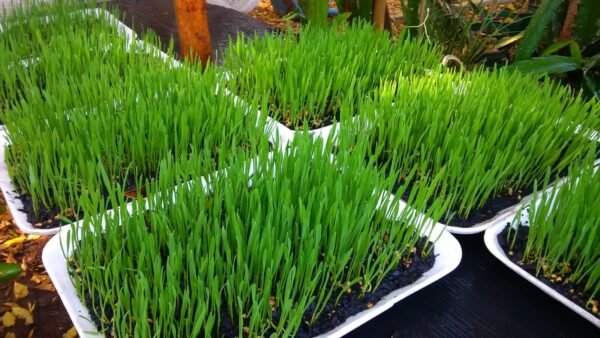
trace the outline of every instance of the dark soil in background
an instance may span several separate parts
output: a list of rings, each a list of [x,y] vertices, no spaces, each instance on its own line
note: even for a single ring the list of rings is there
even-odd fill
[[[415,253],[410,257],[410,263],[407,267],[400,262],[396,268],[386,275],[375,292],[365,294],[362,298],[359,298],[360,286],[353,286],[350,293],[345,293],[340,299],[338,305],[334,307],[335,297],[327,305],[314,325],[310,326],[306,324],[310,319],[316,303],[310,305],[303,318],[303,322],[295,337],[313,337],[327,332],[344,323],[347,318],[369,308],[375,306],[378,301],[392,292],[400,288],[411,284],[434,266],[435,258],[433,252],[425,258],[421,254],[425,238],[417,245]],[[113,309],[107,306],[103,309],[97,304],[101,304],[100,295],[90,293],[89,289],[85,289],[83,297],[86,307],[93,310],[89,311],[90,317],[98,329],[102,331],[103,327],[100,318],[95,314],[104,312],[106,318],[113,318]],[[221,312],[221,324],[218,330],[223,337],[234,337],[238,336],[237,320],[233,321],[229,316],[225,299]],[[112,329],[111,324],[104,325],[105,335],[110,336]],[[272,315],[275,323],[279,317],[279,310],[275,310]],[[265,336],[269,336],[272,332],[267,332]],[[71,274],[74,266],[71,266]],[[168,256],[162,258],[166,260]]]
[[[526,247],[529,229],[525,226],[520,227],[516,237],[515,243],[512,251],[509,249],[511,244],[507,242],[507,238],[509,223],[507,223],[507,226],[498,236],[499,243],[509,259],[533,276],[562,295],[587,311],[593,314],[589,309],[586,309],[586,302],[590,299],[591,293],[583,291],[584,284],[562,283],[553,282],[542,274],[536,275],[536,263],[523,263],[524,253]],[[600,303],[600,297],[595,297],[594,300]],[[595,316],[600,318],[600,313],[596,313]]]

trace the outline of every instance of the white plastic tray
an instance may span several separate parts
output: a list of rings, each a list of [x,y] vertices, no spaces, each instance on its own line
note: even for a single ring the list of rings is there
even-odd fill
[[[403,299],[450,273],[458,266],[462,257],[462,251],[458,241],[449,233],[443,229],[442,224],[433,224],[432,238],[439,237],[434,247],[434,252],[436,259],[433,267],[422,275],[418,280],[411,284],[394,291],[383,298],[372,307],[348,318],[344,323],[319,337],[341,337],[387,310]],[[91,320],[87,309],[78,296],[67,268],[67,259],[72,253],[72,248],[66,245],[71,232],[79,230],[80,222],[70,227],[65,227],[47,243],[43,251],[42,256],[43,263],[76,329],[81,337],[102,337]],[[422,233],[426,234],[430,228],[426,227]],[[404,203],[400,202],[402,207],[406,207]]]
[[[485,233],[484,236],[485,245],[492,254],[504,264],[531,283],[553,298],[560,302],[596,326],[600,328],[600,319],[587,311],[535,277],[510,260],[500,245],[497,237],[507,226],[507,224],[513,222],[516,213],[511,213],[497,219]],[[521,214],[521,222],[528,220],[528,214]]]

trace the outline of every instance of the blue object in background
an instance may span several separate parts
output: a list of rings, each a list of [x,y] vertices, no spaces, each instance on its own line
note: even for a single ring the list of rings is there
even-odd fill
[[[298,4],[298,0],[271,0],[271,3],[276,12],[281,16],[284,16],[295,10],[299,7]],[[338,9],[334,8],[328,8],[328,16],[335,16],[339,14]]]

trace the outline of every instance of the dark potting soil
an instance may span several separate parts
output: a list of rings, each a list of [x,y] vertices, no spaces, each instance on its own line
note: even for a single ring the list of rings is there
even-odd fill
[[[24,207],[18,210],[27,214],[27,221],[31,223],[34,227],[41,229],[51,229],[69,224],[69,222],[75,221],[81,218],[81,213],[76,211],[76,208],[70,210],[66,213],[58,208],[53,208],[49,209],[40,204],[37,214],[35,211],[34,204],[31,196],[28,192],[18,196]],[[125,183],[124,193],[127,198],[135,198],[136,190],[136,183],[133,176],[128,176]],[[105,198],[108,196],[108,191],[104,188],[102,192]],[[144,195],[146,190],[142,186],[140,193]],[[107,209],[113,209],[109,201],[106,202],[109,203]],[[70,221],[63,220],[63,217],[69,220]]]
[[[417,246],[415,251],[410,259],[410,264],[405,265],[401,263],[386,275],[380,285],[374,292],[365,294],[360,298],[360,286],[353,286],[350,292],[344,294],[340,299],[336,307],[334,304],[335,298],[329,303],[325,307],[319,318],[311,327],[307,324],[310,319],[317,303],[311,304],[304,315],[302,323],[295,337],[307,338],[316,336],[330,331],[345,322],[347,318],[372,307],[385,296],[398,289],[413,283],[427,271],[431,269],[436,261],[433,253],[426,257],[420,254],[426,239],[423,239]],[[91,293],[89,288],[85,288],[83,297],[86,307],[93,310],[89,311],[90,317],[100,332],[104,332],[108,336],[112,335],[112,324],[108,321],[102,321],[96,313],[104,314],[103,317],[109,319],[113,318],[114,310],[109,306],[101,307],[102,302],[98,293]],[[220,317],[221,321],[219,328],[219,336],[230,337],[238,337],[238,322],[231,320],[226,306],[227,302],[223,299]],[[69,271],[74,278],[78,277],[74,264],[69,262]],[[281,313],[276,309],[273,313],[273,322],[277,322]],[[264,336],[269,336],[272,332],[267,332]]]
[[[339,121],[339,114],[328,113],[326,117],[318,121],[314,122],[306,120],[299,124],[295,125],[291,122],[282,118],[278,119],[279,124],[280,123],[290,130],[295,131],[302,131],[305,127],[309,130],[313,130],[325,127],[332,125],[335,121]]]
[[[520,203],[523,197],[533,193],[533,187],[528,187],[530,188],[516,189],[510,194],[506,192],[497,195],[487,200],[481,208],[471,211],[470,216],[466,218],[461,217],[451,211],[449,211],[441,217],[440,222],[452,226],[467,228],[484,221],[490,220],[499,212],[507,208]],[[406,189],[402,195],[403,201],[408,201],[413,187],[411,183]],[[395,194],[403,183],[401,182],[395,184],[392,188]]]
[[[495,196],[487,200],[481,208],[472,211],[469,217],[465,218],[459,216],[455,214],[448,223],[447,216],[442,217],[441,221],[448,225],[459,227],[469,227],[481,222],[492,219],[499,212],[509,207],[516,205],[521,202],[522,198],[523,197],[533,193],[533,187],[527,187],[529,188],[519,189],[509,194],[507,192]]]
[[[314,303],[310,305],[303,317],[302,323],[295,337],[307,338],[326,333],[337,327],[345,322],[347,318],[374,306],[380,300],[392,292],[400,288],[411,284],[421,277],[423,273],[432,268],[435,262],[435,256],[432,254],[426,257],[421,256],[421,250],[423,246],[423,241],[417,247],[417,249],[410,259],[411,263],[406,267],[401,263],[393,270],[386,275],[380,285],[374,292],[365,294],[360,298],[360,287],[357,285],[351,288],[351,292],[344,294],[340,299],[336,307],[334,303],[335,299],[326,305],[320,316],[312,326],[307,325],[317,304]],[[232,321],[229,317],[225,307],[221,312],[222,321],[220,327],[220,333],[228,337],[234,337],[238,335],[238,328],[237,323]],[[275,323],[279,317],[279,309],[273,312],[273,319]],[[264,336],[269,336],[272,332],[267,332]]]
[[[559,283],[561,282],[554,282],[547,278],[542,274],[536,275],[536,263],[524,262],[524,252],[526,247],[528,235],[528,226],[523,226],[519,228],[512,251],[510,249],[510,244],[507,240],[507,236],[510,223],[507,223],[507,226],[498,236],[499,243],[507,256],[512,262],[518,265],[527,272],[571,301],[593,314],[590,310],[586,308],[586,302],[590,299],[591,293],[583,291],[585,283],[576,284],[569,282]],[[594,297],[594,300],[600,304],[600,297]],[[600,318],[600,312],[594,315]],[[559,276],[566,280],[568,279],[563,276]]]

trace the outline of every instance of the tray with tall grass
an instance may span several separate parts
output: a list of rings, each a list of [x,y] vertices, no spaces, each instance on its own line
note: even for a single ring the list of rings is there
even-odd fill
[[[366,97],[386,79],[394,78],[399,73],[424,73],[438,67],[442,59],[441,51],[424,40],[410,39],[403,33],[394,42],[386,32],[377,32],[368,24],[356,23],[352,25],[323,30],[315,27],[303,27],[298,34],[290,32],[267,35],[250,39],[242,37],[230,44],[223,60],[223,67],[227,74],[227,86],[235,95],[280,122],[278,130],[282,137],[289,139],[293,138],[294,130],[308,130],[315,136],[327,137],[331,129],[331,124],[344,118],[341,107],[346,105],[355,106],[357,102]],[[346,110],[349,118],[354,115],[354,110]]]
[[[573,95],[565,88],[550,82],[540,84],[537,80],[501,70],[491,71],[476,70],[468,73],[449,73],[426,76],[405,76],[401,80],[389,82],[382,86],[373,100],[366,100],[359,105],[362,123],[349,123],[341,128],[355,128],[357,134],[368,133],[372,150],[371,155],[377,158],[382,167],[400,172],[400,182],[411,170],[418,170],[417,177],[431,181],[438,196],[453,200],[448,214],[443,217],[451,232],[462,233],[482,232],[499,215],[516,210],[532,191],[534,184],[541,181],[549,169],[554,177],[564,175],[569,164],[580,159],[596,142],[590,142],[588,133],[600,126],[600,104]],[[588,126],[589,131],[581,130],[580,125]]]
[[[16,96],[2,111],[2,118],[6,124],[6,134],[2,139],[0,182],[17,224],[26,232],[46,234],[56,232],[64,217],[76,218],[79,196],[87,190],[106,190],[110,184],[128,182],[128,190],[136,191],[141,180],[157,176],[158,162],[169,154],[178,156],[192,152],[208,152],[215,158],[231,151],[249,151],[266,137],[262,119],[256,113],[235,105],[231,98],[218,88],[218,77],[213,67],[203,71],[193,64],[174,67],[157,53],[149,53],[146,44],[134,44],[100,26],[93,26],[91,32],[84,29],[53,35],[51,40],[39,49],[38,72],[28,67],[14,73],[14,87],[8,87]],[[203,170],[214,170],[214,163],[207,163]]]
[[[321,334],[339,337],[384,311],[403,298],[440,278],[455,268],[460,260],[460,248],[457,241],[433,220],[443,212],[443,202],[436,203],[423,214],[405,206],[399,199],[383,192],[394,182],[372,164],[366,166],[360,153],[339,152],[333,158],[331,142],[324,145],[305,136],[295,140],[289,149],[270,153],[264,146],[256,157],[234,155],[225,170],[188,181],[179,177],[193,178],[199,159],[191,156],[187,161],[163,161],[159,179],[148,186],[148,199],[128,203],[119,193],[110,195],[118,207],[114,211],[98,213],[98,198],[87,198],[85,204],[92,212],[79,223],[55,236],[43,251],[44,263],[79,332],[99,332],[104,335],[181,336],[315,336]],[[414,196],[414,204],[423,205],[430,193],[425,189]]]

